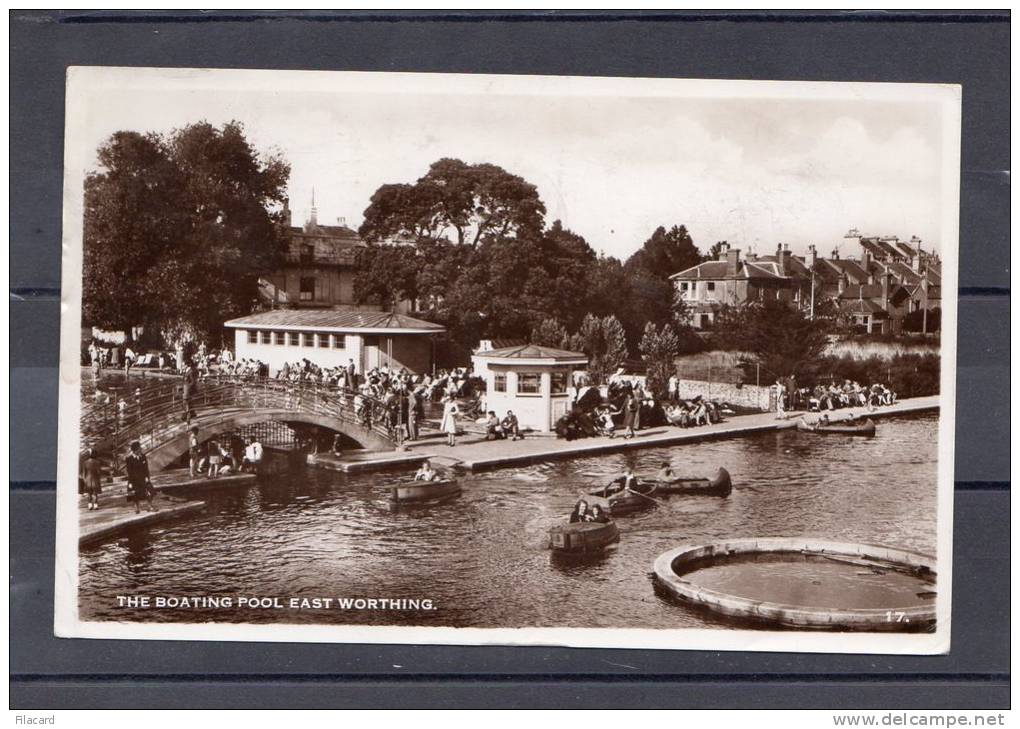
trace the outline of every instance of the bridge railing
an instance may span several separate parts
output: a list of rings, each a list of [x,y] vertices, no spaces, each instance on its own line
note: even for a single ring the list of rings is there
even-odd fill
[[[200,421],[203,428],[228,420],[240,411],[254,411],[264,409],[281,409],[327,416],[366,428],[387,439],[396,440],[386,405],[376,398],[353,394],[319,383],[257,378],[239,379],[213,375],[202,380],[187,402],[193,420]],[[180,384],[128,405],[125,410],[115,407],[97,407],[82,412],[82,441],[84,446],[98,446],[119,458],[131,441],[138,440],[146,452],[181,435],[187,429],[185,403]],[[210,420],[210,410],[216,410],[218,416]]]

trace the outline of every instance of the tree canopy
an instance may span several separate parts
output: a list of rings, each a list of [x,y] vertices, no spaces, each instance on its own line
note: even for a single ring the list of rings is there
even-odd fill
[[[358,232],[366,241],[376,242],[399,236],[410,236],[416,239],[436,239],[447,236],[452,242],[477,246],[486,236],[515,237],[542,232],[545,208],[534,185],[496,165],[485,163],[470,165],[458,159],[444,158],[432,164],[426,174],[413,184],[384,184],[372,197]]]
[[[226,319],[249,312],[256,297],[258,276],[277,267],[285,247],[280,214],[290,167],[278,156],[261,157],[245,138],[242,125],[234,121],[218,128],[201,121],[165,135],[117,131],[96,152],[100,168],[85,179],[83,323],[128,332],[138,324],[157,327],[172,341],[191,336],[216,336]]]
[[[360,254],[355,286],[357,300],[393,304],[399,300],[412,300],[417,315],[444,325],[453,344],[449,351],[464,354],[484,338],[539,338],[544,342],[556,339],[560,328],[577,332],[589,314],[601,321],[611,316],[624,337],[625,349],[636,353],[648,321],[660,328],[671,323],[676,335],[685,330],[683,306],[677,307],[670,275],[702,260],[685,226],[659,227],[627,262],[597,254],[585,239],[555,220],[547,228],[544,219],[545,207],[533,185],[494,164],[469,165],[456,159],[440,159],[414,184],[398,183],[382,185],[372,197],[359,233],[370,245]]]

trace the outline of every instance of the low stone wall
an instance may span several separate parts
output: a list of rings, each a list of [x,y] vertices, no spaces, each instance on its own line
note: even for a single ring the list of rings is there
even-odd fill
[[[771,400],[771,388],[751,385],[745,385],[738,387],[734,384],[696,380],[681,379],[679,383],[679,396],[683,399],[691,399],[699,395],[707,399],[722,401],[747,408],[756,409],[764,412],[774,409]]]

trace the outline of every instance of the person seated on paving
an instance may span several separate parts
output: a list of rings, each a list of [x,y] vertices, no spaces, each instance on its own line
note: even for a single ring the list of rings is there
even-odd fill
[[[429,460],[425,460],[414,476],[414,481],[420,481],[418,480],[429,482],[437,480],[440,477],[437,471],[433,469]]]
[[[343,454],[342,440],[342,436],[338,433],[334,435],[332,446],[332,451],[333,455],[338,457]]]
[[[242,470],[247,471],[255,471],[262,460],[263,450],[261,443],[256,439],[249,437],[246,441],[244,456],[242,463]]]
[[[601,408],[596,414],[599,429],[606,435],[611,438],[615,437],[615,424],[612,416],[620,411],[614,411],[610,408]]]
[[[570,515],[569,523],[577,523],[589,521],[590,517],[587,502],[581,498],[576,504]]]
[[[590,516],[588,520],[589,521],[597,523],[607,523],[611,520],[608,514],[600,505],[596,504],[592,506]]]
[[[136,513],[140,513],[140,502],[144,497],[147,501],[149,511],[156,511],[153,502],[155,491],[151,483],[147,459],[145,455],[141,450],[139,441],[131,441],[130,450],[125,459],[125,466],[128,484],[128,498],[135,503]]]
[[[505,437],[501,424],[494,411],[488,411],[485,423],[486,431],[486,440],[495,440]]]
[[[509,436],[512,441],[515,441],[523,437],[520,433],[518,419],[511,410],[508,410],[506,417],[502,420],[501,425],[505,437]]]
[[[823,413],[818,420],[817,425],[827,426],[829,423],[829,418],[827,414]]]

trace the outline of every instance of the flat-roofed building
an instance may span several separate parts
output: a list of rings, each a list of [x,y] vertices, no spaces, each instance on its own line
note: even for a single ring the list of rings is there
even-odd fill
[[[404,315],[387,312],[300,309],[294,310],[280,309],[253,314],[225,322],[224,327],[233,330],[236,356],[241,359],[252,358],[268,364],[273,374],[286,364],[306,359],[322,367],[347,366],[352,359],[359,374],[384,365],[397,370],[403,368],[418,374],[432,371],[434,363],[433,337],[445,331],[443,326]]]

